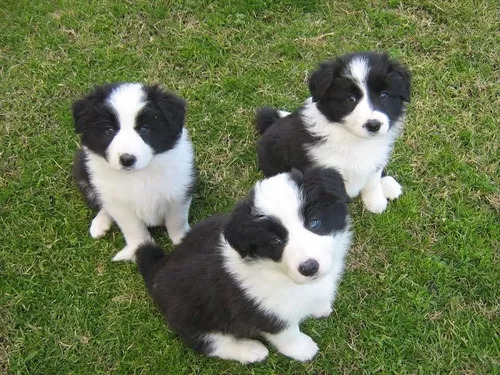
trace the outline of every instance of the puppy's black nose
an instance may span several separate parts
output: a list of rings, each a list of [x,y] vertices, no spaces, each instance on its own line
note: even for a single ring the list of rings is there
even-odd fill
[[[125,167],[129,167],[133,165],[136,161],[136,157],[133,155],[125,153],[126,154],[122,154],[119,159],[121,165]]]
[[[305,276],[313,276],[317,272],[319,268],[319,264],[316,260],[312,259],[308,259],[308,260],[300,264],[298,269],[301,274]]]
[[[377,120],[369,120],[365,125],[368,131],[372,132],[376,132],[380,129],[381,125],[381,122]]]

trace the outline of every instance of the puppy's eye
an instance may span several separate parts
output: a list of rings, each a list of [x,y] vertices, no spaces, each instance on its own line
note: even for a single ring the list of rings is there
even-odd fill
[[[315,218],[309,221],[309,228],[314,229],[318,228],[321,224],[321,221],[319,219]]]
[[[106,127],[105,131],[107,135],[114,135],[116,131],[115,130],[112,126],[107,126],[109,127]]]
[[[282,244],[282,239],[276,236],[271,238],[270,243],[275,246]]]
[[[389,97],[388,93],[384,91],[380,93],[380,99],[383,100],[387,100]]]
[[[141,125],[139,128],[139,133],[145,135],[143,134],[148,134],[150,131],[150,127],[147,125]]]
[[[355,103],[357,100],[357,99],[354,95],[350,95],[346,98],[347,102],[351,103]]]

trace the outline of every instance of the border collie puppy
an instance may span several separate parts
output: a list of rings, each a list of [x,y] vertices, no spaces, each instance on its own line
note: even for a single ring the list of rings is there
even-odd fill
[[[310,76],[309,87],[312,97],[307,100],[303,106],[291,114],[286,112],[264,107],[257,112],[257,128],[262,135],[258,143],[259,166],[266,177],[289,170],[294,167],[302,170],[310,165],[337,168],[345,180],[347,194],[352,198],[360,194],[367,209],[375,213],[383,212],[386,208],[388,199],[396,199],[402,192],[401,187],[394,178],[384,175],[384,168],[388,161],[396,138],[401,130],[406,110],[406,104],[410,99],[410,72],[385,54],[369,52],[349,54],[321,64],[318,69]]]
[[[332,311],[332,304],[344,266],[344,257],[350,244],[349,218],[346,204],[347,198],[341,177],[335,170],[318,168],[301,172],[283,173],[257,183],[249,195],[238,204],[229,215],[212,217],[197,224],[175,250],[167,255],[153,244],[146,244],[138,248],[136,258],[140,272],[152,297],[159,306],[170,328],[191,348],[206,355],[248,363],[262,361],[268,356],[268,350],[258,339],[265,339],[283,354],[300,361],[311,360],[319,349],[311,338],[300,331],[299,322],[308,317],[327,317]]]
[[[77,151],[75,156],[74,175],[79,188],[89,206],[98,211],[90,226],[90,233],[93,238],[98,238],[106,234],[114,220],[120,228],[127,244],[120,255],[134,254],[137,246],[151,239],[147,226],[165,225],[174,244],[179,243],[189,229],[188,215],[195,178],[193,148],[184,125],[185,111],[186,106],[184,100],[155,86],[148,86],[136,83],[114,83],[98,87],[84,98],[75,102],[72,107],[76,131],[81,134],[82,148]],[[113,259],[120,260],[121,256]]]

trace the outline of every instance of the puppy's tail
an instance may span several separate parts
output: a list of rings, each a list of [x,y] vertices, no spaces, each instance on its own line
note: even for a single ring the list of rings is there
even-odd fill
[[[166,261],[166,256],[163,250],[154,243],[145,243],[137,248],[135,256],[136,256],[136,261],[139,270],[149,290],[151,285],[158,270],[162,268]]]
[[[290,113],[284,111],[280,111],[274,108],[266,107],[262,107],[257,111],[256,118],[256,127],[259,133],[259,134],[263,134],[271,125],[281,118],[286,116]]]

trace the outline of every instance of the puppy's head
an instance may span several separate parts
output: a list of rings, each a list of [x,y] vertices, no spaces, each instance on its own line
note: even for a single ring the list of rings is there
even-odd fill
[[[260,261],[264,264],[272,263],[272,268],[284,273],[297,283],[306,283],[321,277],[330,272],[337,256],[342,257],[347,248],[349,240],[348,225],[347,197],[342,179],[339,173],[331,169],[314,168],[308,170],[303,174],[295,169],[292,173],[284,173],[258,182],[248,197],[236,206],[223,232],[227,241],[242,257],[250,262]]]
[[[117,83],[98,87],[84,98],[75,102],[72,108],[76,131],[81,134],[82,144],[92,152],[105,158],[111,167],[116,170],[138,170],[146,168],[155,155],[162,153],[172,148],[181,136],[185,114],[185,104],[184,100],[155,86],[149,86],[133,83]]]
[[[316,102],[317,107],[329,121],[340,124],[356,136],[364,138],[386,134],[394,124],[401,120],[404,114],[405,105],[410,99],[410,91],[411,81],[409,71],[401,65],[384,54],[370,52],[349,54],[321,64],[319,68],[310,77],[309,86],[313,101]]]

